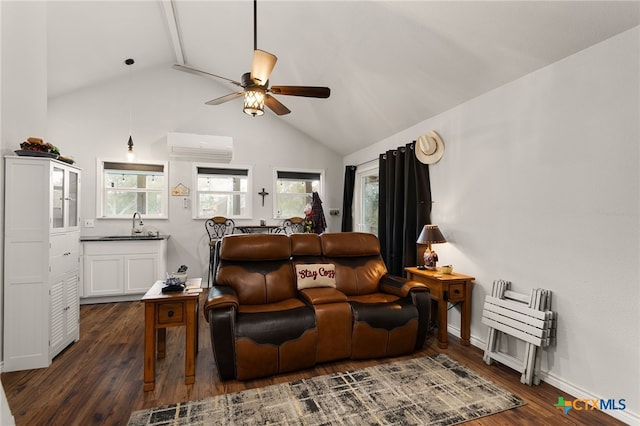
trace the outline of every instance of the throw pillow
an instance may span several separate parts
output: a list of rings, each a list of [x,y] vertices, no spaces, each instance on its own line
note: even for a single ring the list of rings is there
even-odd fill
[[[335,274],[335,265],[331,264],[298,264],[296,267],[296,272],[297,286],[298,290],[316,287],[336,287]]]

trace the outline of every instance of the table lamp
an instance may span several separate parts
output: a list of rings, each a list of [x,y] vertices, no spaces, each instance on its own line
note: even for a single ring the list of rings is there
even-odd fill
[[[420,234],[417,241],[418,244],[427,244],[427,247],[424,253],[424,265],[427,270],[435,270],[438,257],[435,251],[432,251],[431,244],[436,243],[444,243],[446,240],[439,229],[437,225],[425,225]]]

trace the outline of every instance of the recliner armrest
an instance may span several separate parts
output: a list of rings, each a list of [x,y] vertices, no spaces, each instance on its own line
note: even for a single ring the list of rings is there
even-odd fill
[[[214,309],[232,308],[237,310],[239,303],[235,290],[229,286],[214,286],[210,289],[208,297],[204,305],[204,314],[208,321],[209,316],[208,311]]]
[[[385,274],[380,280],[379,287],[382,292],[395,295],[401,297],[405,297],[414,291],[421,291],[429,292],[428,288],[425,284],[414,281],[410,281],[405,278],[389,274]]]
[[[337,289],[328,287],[321,287],[317,288],[309,288],[298,291],[300,298],[310,305],[317,305],[342,302],[346,303],[348,299],[346,295]]]

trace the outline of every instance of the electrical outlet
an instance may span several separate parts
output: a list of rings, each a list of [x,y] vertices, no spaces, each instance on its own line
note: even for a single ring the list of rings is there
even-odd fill
[[[92,219],[85,219],[84,222],[84,227],[87,228],[93,228],[94,226],[94,220]]]
[[[330,208],[329,210],[329,214],[333,216],[338,216],[340,214],[340,210],[336,208]]]

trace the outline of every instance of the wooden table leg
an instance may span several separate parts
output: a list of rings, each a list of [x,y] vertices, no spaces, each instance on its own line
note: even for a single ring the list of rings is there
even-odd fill
[[[448,313],[447,309],[448,305],[447,301],[439,300],[438,303],[438,347],[445,350],[448,346]]]
[[[154,389],[155,385],[155,357],[156,335],[154,316],[155,310],[155,304],[148,301],[145,305],[145,335],[144,358],[144,383],[143,387],[144,391],[150,391]]]
[[[158,328],[157,331],[157,358],[160,359],[164,359],[166,355],[166,328]]]
[[[191,299],[186,302],[186,339],[185,346],[186,344],[185,357],[185,384],[193,384],[195,381],[195,371],[196,331],[196,307],[197,299]]]
[[[471,282],[465,282],[465,296],[464,300],[461,304],[461,344],[466,346],[470,346],[470,330],[471,308]]]

